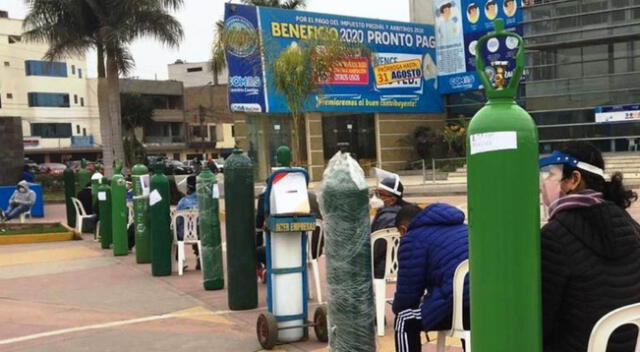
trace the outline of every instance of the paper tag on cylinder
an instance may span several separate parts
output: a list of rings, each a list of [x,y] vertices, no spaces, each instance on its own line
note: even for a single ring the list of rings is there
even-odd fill
[[[149,198],[149,205],[152,206],[156,204],[162,200],[162,196],[160,194],[157,190],[154,190],[150,193]]]
[[[215,199],[219,199],[220,197],[219,187],[218,184],[214,184],[212,188],[212,198]]]
[[[101,201],[105,201],[107,200],[106,193],[107,192],[98,192],[98,200]]]

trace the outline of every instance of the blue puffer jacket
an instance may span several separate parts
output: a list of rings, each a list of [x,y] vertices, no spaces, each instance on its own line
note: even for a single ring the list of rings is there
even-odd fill
[[[453,304],[453,276],[458,265],[468,257],[468,228],[464,223],[464,213],[452,206],[446,204],[438,203],[429,206],[417,215],[410,225],[407,233],[401,240],[398,254],[399,268],[396,291],[393,303],[393,310],[396,314],[403,310],[416,308],[420,305],[422,297],[421,313],[423,329],[427,331],[452,314]],[[468,277],[465,283],[464,303],[468,306]]]

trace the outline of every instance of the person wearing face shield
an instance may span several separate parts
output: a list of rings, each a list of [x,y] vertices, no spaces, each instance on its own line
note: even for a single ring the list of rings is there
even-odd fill
[[[395,227],[395,220],[398,213],[403,207],[410,204],[403,199],[404,188],[400,180],[399,176],[392,174],[389,176],[385,177],[379,182],[375,191],[375,196],[383,202],[382,207],[378,208],[375,216],[372,222],[371,229],[372,233],[379,230]],[[386,259],[386,241],[379,240],[374,243],[374,277],[383,279]]]
[[[548,207],[549,221],[541,230],[541,258],[543,313],[543,343],[545,352],[586,352],[591,330],[599,319],[611,311],[624,306],[640,302],[640,225],[624,210],[637,200],[637,194],[625,188],[620,173],[613,174],[610,181],[605,180],[604,161],[600,152],[593,144],[585,142],[571,142],[540,161],[542,197],[544,204]],[[637,338],[637,329],[626,327],[616,330],[610,341],[607,352],[632,352]]]
[[[9,201],[9,206],[6,211],[0,210],[0,221],[5,222],[19,217],[23,213],[28,212],[34,204],[36,200],[36,193],[32,190],[30,190],[29,185],[27,181],[22,180],[18,183],[16,188]]]

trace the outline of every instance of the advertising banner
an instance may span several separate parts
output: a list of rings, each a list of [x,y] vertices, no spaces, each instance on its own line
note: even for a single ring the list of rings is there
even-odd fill
[[[262,7],[253,7],[227,3],[225,15],[225,28],[243,30],[254,34],[259,40],[234,41],[233,45],[227,45],[227,57],[229,72],[229,103],[232,111],[275,113],[289,113],[285,98],[277,92],[273,83],[273,64],[281,53],[289,47],[314,37],[328,36],[367,48],[370,55],[348,58],[319,84],[319,91],[311,95],[305,105],[305,111],[326,112],[439,113],[443,111],[442,98],[438,92],[434,26],[359,18]]]
[[[505,25],[505,29],[522,35],[522,12],[520,0],[433,0],[436,23],[436,30],[438,81],[439,93],[446,94],[480,89],[481,83],[475,71],[476,67],[475,63],[476,47],[478,39],[487,33],[493,30],[493,21],[498,18],[503,18]],[[489,40],[486,47],[480,49],[486,61],[488,73],[491,79],[493,73],[491,63],[499,62],[506,64],[507,78],[509,78],[515,66],[515,56],[517,49],[517,41],[512,38],[502,38]]]
[[[640,121],[640,104],[633,105],[602,106],[600,106],[595,108],[595,118],[596,122],[601,123],[611,122],[632,121]]]

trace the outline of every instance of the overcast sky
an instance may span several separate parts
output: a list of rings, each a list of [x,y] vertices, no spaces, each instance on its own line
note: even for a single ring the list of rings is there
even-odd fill
[[[185,6],[176,15],[183,27],[185,36],[181,46],[177,49],[169,49],[150,39],[142,39],[132,43],[131,50],[137,66],[131,76],[153,79],[157,75],[157,79],[167,79],[167,64],[172,63],[179,58],[191,62],[205,61],[209,59],[210,47],[212,40],[215,21],[222,18],[224,13],[224,0],[184,0]],[[392,20],[409,21],[409,0],[308,0],[307,11]],[[0,0],[0,10],[7,10],[11,18],[24,18],[28,10],[24,4],[24,0]],[[95,76],[95,53],[89,53],[87,57],[89,76]]]

